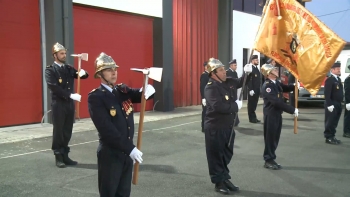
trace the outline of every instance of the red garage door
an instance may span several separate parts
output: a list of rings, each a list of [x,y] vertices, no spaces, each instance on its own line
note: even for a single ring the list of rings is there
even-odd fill
[[[16,1],[10,0],[1,0],[0,7],[0,64],[1,72],[0,82],[1,86],[0,109],[0,126],[7,126],[40,122],[43,113],[42,104],[42,74],[40,40],[40,31],[39,0]]]
[[[73,9],[74,27],[74,53],[89,53],[89,62],[82,62],[82,68],[88,71],[91,76],[86,80],[81,80],[81,87],[82,101],[80,105],[80,118],[84,118],[89,117],[87,102],[87,96],[90,91],[100,85],[100,79],[93,79],[94,67],[94,62],[97,56],[102,52],[104,52],[112,57],[119,67],[118,72],[118,78],[117,83],[123,83],[136,88],[142,87],[143,75],[130,70],[130,68],[138,68],[151,67],[153,64],[153,20],[152,18],[133,15],[116,11],[112,11],[74,5]],[[153,100],[147,102],[146,110],[151,110],[153,106]],[[138,103],[135,107],[135,111],[139,111],[140,107]],[[78,65],[76,60],[75,65]],[[154,82],[148,81],[152,84]]]

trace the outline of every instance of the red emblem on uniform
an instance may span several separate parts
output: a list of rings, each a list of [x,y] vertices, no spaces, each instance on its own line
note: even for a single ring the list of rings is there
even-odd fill
[[[266,92],[269,92],[267,93],[271,92],[271,89],[270,88],[266,88]]]

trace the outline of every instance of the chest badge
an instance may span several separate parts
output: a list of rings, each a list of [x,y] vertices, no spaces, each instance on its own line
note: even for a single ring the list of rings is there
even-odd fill
[[[339,89],[339,85],[338,84],[336,88]]]
[[[227,95],[225,95],[225,99],[228,100],[229,100],[229,96]]]
[[[257,74],[255,74],[255,77],[257,77]]]
[[[114,117],[116,114],[116,109],[110,109],[110,115]]]
[[[62,79],[60,77],[59,79],[59,83],[62,83]]]

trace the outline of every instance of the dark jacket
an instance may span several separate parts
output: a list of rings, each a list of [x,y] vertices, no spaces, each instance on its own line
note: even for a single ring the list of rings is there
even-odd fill
[[[339,80],[338,80],[332,75],[326,79],[324,87],[325,101],[327,103],[325,103],[327,107],[333,105],[338,104],[343,101],[344,94],[343,90],[343,86],[341,81],[339,77]]]
[[[238,78],[237,72],[230,69],[228,69],[226,70],[227,74],[226,75],[231,77],[232,78]]]
[[[214,130],[221,130],[228,129],[232,128],[232,126],[235,115],[238,111],[238,107],[235,101],[237,100],[237,89],[241,88],[243,84],[245,74],[243,74],[241,78],[235,79],[228,77],[226,81],[222,83],[211,78],[209,80],[208,84],[206,85],[204,95],[205,95],[207,111],[206,112],[205,121],[204,125],[205,129]]]
[[[200,90],[201,98],[204,99],[204,91],[205,87],[207,84],[209,79],[208,72],[205,71],[201,74],[200,79]]]
[[[285,85],[277,81],[275,83],[269,79],[266,79],[261,89],[262,89],[262,94],[264,102],[263,112],[265,116],[266,115],[281,114],[284,112],[282,111],[292,114],[294,113],[295,109],[293,106],[289,105],[284,102],[283,93],[284,92],[289,92],[294,90],[295,86],[293,85]]]
[[[247,84],[248,84],[248,91],[253,90],[254,90],[255,94],[259,95],[260,93],[261,76],[259,69],[256,67],[252,66],[252,73],[250,73],[248,77],[249,81]]]
[[[74,93],[74,79],[78,79],[78,74],[76,69],[70,65],[66,65],[62,68],[58,65],[54,63],[54,64],[47,66],[45,70],[45,79],[49,89],[50,89],[52,100],[71,100],[70,98],[70,94]],[[81,77],[81,79],[85,79],[89,76],[87,71],[85,75]]]
[[[90,116],[99,134],[99,138],[100,146],[106,146],[119,152],[129,155],[136,145],[133,144],[134,128],[134,114],[133,103],[140,103],[142,92],[138,91],[141,89],[133,89],[126,86],[127,85],[120,84],[115,87],[113,93],[112,93],[102,85],[98,88],[91,91],[88,96],[88,105]]]

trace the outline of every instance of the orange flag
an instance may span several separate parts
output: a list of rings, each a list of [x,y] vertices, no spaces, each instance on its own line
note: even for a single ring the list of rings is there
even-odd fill
[[[264,6],[263,17],[254,44],[254,49],[273,59],[291,72],[304,86],[313,96],[317,93],[326,75],[330,70],[331,66],[335,63],[336,59],[344,47],[346,42],[337,35],[295,0],[269,0],[268,4]]]

